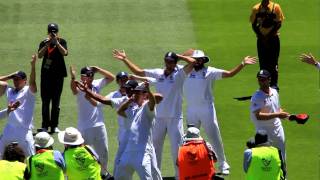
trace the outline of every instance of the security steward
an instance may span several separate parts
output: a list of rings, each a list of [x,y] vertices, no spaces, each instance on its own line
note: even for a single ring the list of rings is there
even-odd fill
[[[200,135],[200,130],[192,125],[188,125],[187,133],[184,137],[183,141],[183,145],[179,148],[177,161],[177,165],[179,169],[179,177],[181,180],[190,179],[205,180],[209,180],[214,179],[215,173],[214,163],[216,162],[216,157],[211,145],[205,142]]]
[[[250,17],[250,21],[252,25],[253,30],[257,37],[257,46],[260,68],[260,69],[264,69],[268,70],[271,74],[271,81],[270,86],[275,89],[279,90],[278,83],[278,60],[280,51],[280,47],[279,30],[284,19],[284,16],[281,9],[279,4],[272,2],[269,0],[262,0],[262,2],[257,4],[253,7],[252,12]]]
[[[281,180],[285,179],[286,173],[285,169],[285,165],[282,159],[281,151],[278,149],[270,145],[268,138],[267,132],[264,130],[258,130],[254,138],[254,142],[249,143],[248,149],[244,153],[244,158],[243,167],[246,174],[246,180]],[[247,144],[248,146],[248,141]]]
[[[29,157],[27,159],[26,164],[27,162],[27,167],[25,173],[25,179],[30,180],[40,180],[44,179],[49,180],[64,180],[64,174],[65,168],[66,166],[62,155],[59,151],[53,150],[52,146],[54,142],[54,139],[46,132],[40,132],[36,134],[35,138],[35,142],[36,154]]]

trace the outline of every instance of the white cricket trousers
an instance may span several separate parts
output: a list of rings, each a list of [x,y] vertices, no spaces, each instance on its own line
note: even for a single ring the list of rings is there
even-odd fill
[[[27,157],[35,154],[34,145],[34,141],[32,131],[31,129],[27,129],[22,127],[16,127],[12,125],[8,124],[4,128],[2,136],[0,138],[0,159],[2,159],[3,153],[6,146],[12,142],[18,142],[18,144],[23,150],[26,156]]]
[[[107,172],[108,158],[108,141],[107,132],[104,124],[101,126],[93,127],[82,130],[80,130],[81,133],[85,141],[85,145],[86,144],[92,147],[93,147],[97,154],[98,154],[101,165],[101,173],[104,174]]]

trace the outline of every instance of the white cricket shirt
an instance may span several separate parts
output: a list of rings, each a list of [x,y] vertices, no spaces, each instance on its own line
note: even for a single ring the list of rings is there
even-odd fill
[[[256,93],[252,96],[251,100],[250,113],[251,119],[255,125],[256,127],[271,126],[277,126],[281,125],[281,121],[280,118],[275,118],[267,120],[257,120],[257,119],[254,112],[257,110],[261,109],[261,112],[266,113],[270,113],[279,112],[280,110],[279,96],[277,90],[270,88],[270,95],[267,94],[261,90],[256,91]]]
[[[187,76],[182,67],[178,66],[167,78],[164,74],[164,69],[145,69],[145,75],[156,79],[156,81],[154,84],[157,93],[158,93],[162,94],[163,98],[163,99],[157,106],[156,115],[160,118],[177,118],[181,116],[182,114],[182,103],[183,83]]]
[[[219,69],[212,67],[205,67],[200,70],[196,71],[193,69],[186,79],[184,83],[184,89],[183,89],[186,99],[188,106],[196,106],[206,104],[210,104],[214,101],[214,97],[212,93],[212,89],[214,85],[214,81],[217,80],[222,79],[222,75],[225,70]]]
[[[85,97],[85,93],[81,91],[80,90],[77,94],[78,114],[78,127],[81,131],[88,128],[100,126],[104,124],[104,119],[103,115],[102,106],[96,105],[98,106],[93,106]],[[99,93],[100,91],[108,82],[105,78],[94,80],[92,82],[92,88],[91,90],[95,93]]]
[[[14,88],[10,87],[6,87],[6,92],[7,100],[8,104],[13,102],[20,101],[20,105],[16,110],[11,112],[8,117],[8,124],[9,124],[15,127],[22,127],[28,129],[32,129],[33,127],[32,122],[33,124],[33,115],[35,103],[35,94],[31,91],[29,86],[24,86],[21,90],[17,92]]]

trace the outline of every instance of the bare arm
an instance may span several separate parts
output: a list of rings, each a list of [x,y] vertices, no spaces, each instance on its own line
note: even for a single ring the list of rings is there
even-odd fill
[[[261,112],[261,109],[260,109],[256,111],[255,110],[255,115],[258,120],[269,120],[274,118],[278,118],[283,119],[288,118],[290,114],[287,112],[285,112],[281,110],[278,112],[271,113],[267,113]]]
[[[42,58],[47,51],[48,47],[50,43],[50,38],[49,37],[44,40],[46,42],[44,46],[38,51],[38,58]]]
[[[133,97],[130,98],[122,104],[121,105],[117,111],[117,114],[123,117],[127,118],[127,114],[126,116],[125,112],[129,106],[132,101],[133,103]]]
[[[300,57],[301,61],[311,65],[314,65],[319,67],[320,66],[319,63],[314,56],[310,53],[306,54],[301,54]]]
[[[57,41],[57,45],[56,46],[61,54],[64,56],[67,56],[68,54],[68,50],[63,47],[59,42],[60,41]]]
[[[73,66],[70,66],[70,74],[71,76],[70,87],[74,96],[75,95],[79,92],[78,91],[77,85],[75,81],[75,76],[76,72]]]
[[[75,81],[75,83],[79,90],[80,90],[86,93],[86,98],[90,101],[90,104],[94,99],[94,101],[98,101],[102,103],[103,104],[108,105],[112,105],[110,99],[103,96],[99,94],[95,93],[88,88],[86,87],[81,83],[77,81]],[[88,99],[89,97],[91,100]]]
[[[186,62],[187,63],[183,68],[184,72],[187,74],[188,74],[192,71],[193,67],[194,64],[196,60],[194,58],[190,57],[177,54],[178,58]]]
[[[149,101],[148,103],[149,109],[150,111],[154,111],[155,106],[156,102],[154,94],[150,91],[149,84],[147,81],[145,82],[144,83],[147,89]]]
[[[33,56],[32,54],[31,67],[31,71],[30,75],[29,84],[31,92],[35,93],[37,92],[36,77],[35,64],[37,59],[37,55],[35,53]]]
[[[99,73],[105,77],[105,79],[108,79],[110,83],[111,82],[115,79],[115,76],[110,72],[97,66],[91,66],[91,68],[92,68],[94,72],[98,72]]]
[[[232,77],[238,73],[247,65],[251,65],[256,63],[256,59],[257,59],[256,57],[246,56],[243,60],[241,64],[237,65],[236,67],[229,71],[225,71],[222,73],[222,77],[225,78]]]
[[[123,62],[124,62],[125,65],[135,74],[141,76],[145,76],[145,73],[143,69],[142,69],[138,66],[133,63],[132,62],[127,56],[124,50],[119,51],[121,50],[114,49],[113,52],[113,57]]]

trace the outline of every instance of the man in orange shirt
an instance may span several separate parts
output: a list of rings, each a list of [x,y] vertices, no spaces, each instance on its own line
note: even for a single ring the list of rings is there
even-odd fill
[[[279,91],[278,82],[278,60],[280,51],[280,47],[279,30],[284,19],[284,16],[281,9],[279,4],[272,2],[269,0],[262,0],[261,2],[253,6],[252,11],[250,18],[250,22],[252,23],[252,27],[257,36],[257,46],[260,68],[260,69],[264,69],[268,70],[271,74],[271,81],[270,86]]]

